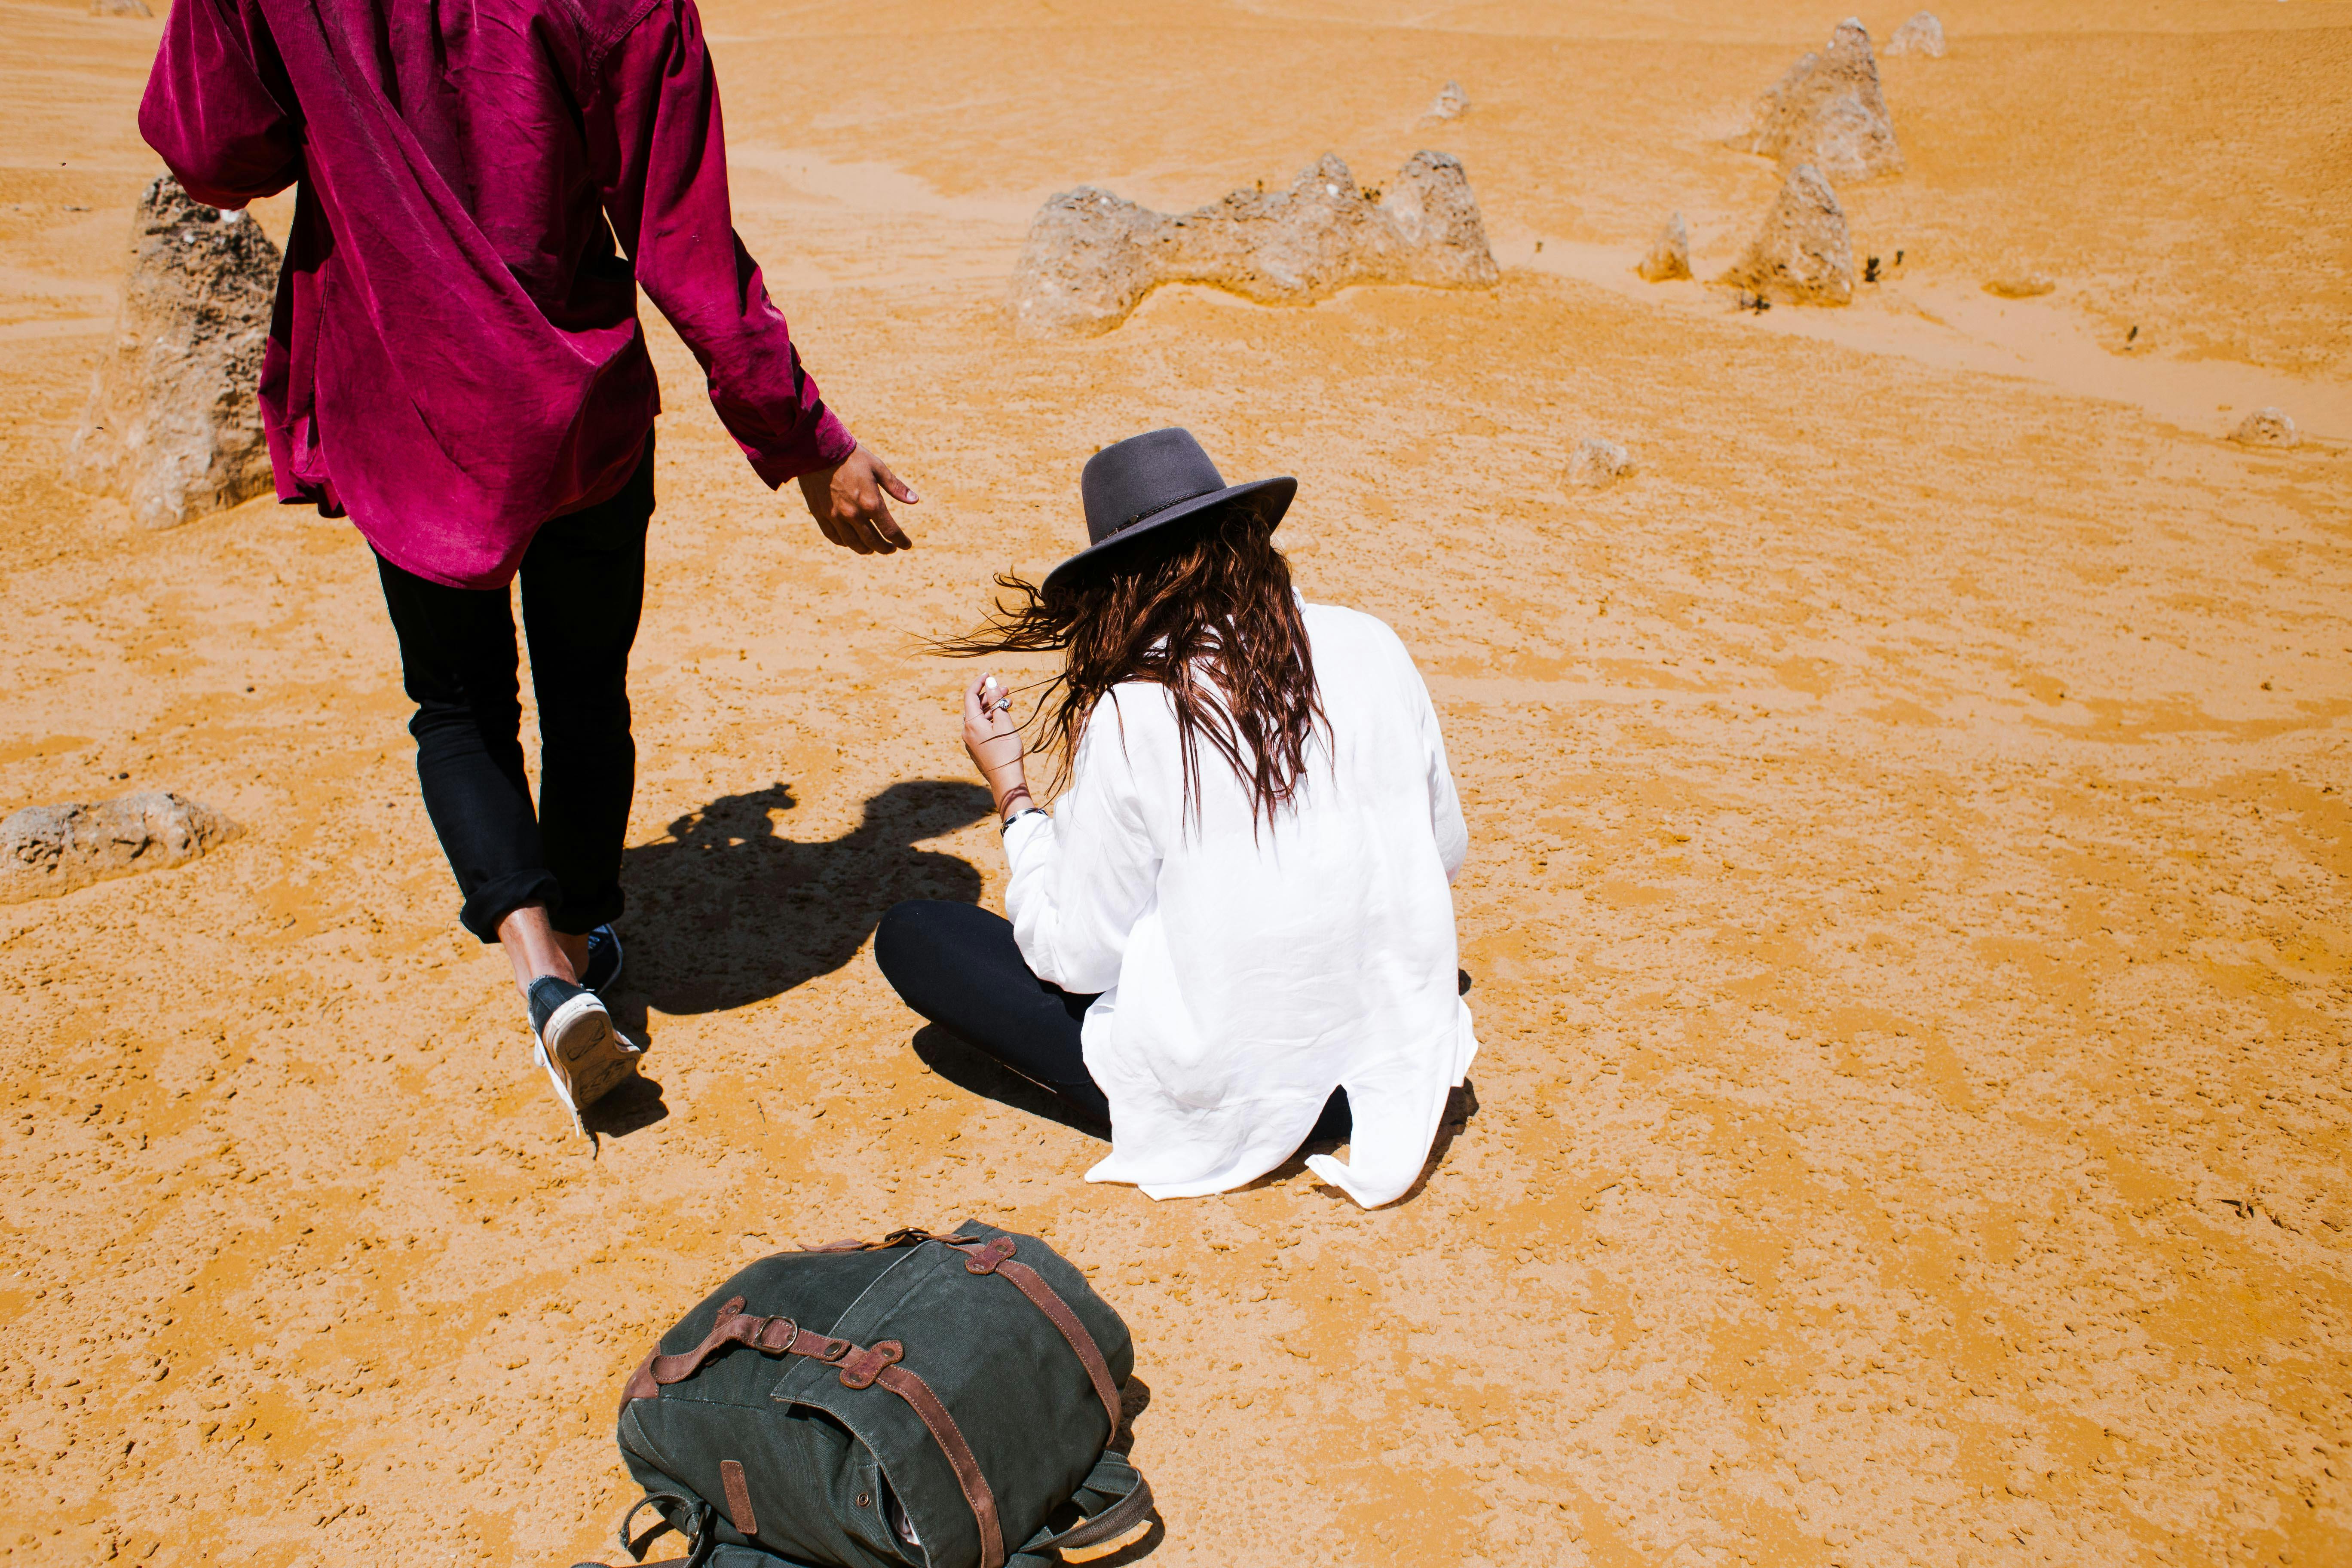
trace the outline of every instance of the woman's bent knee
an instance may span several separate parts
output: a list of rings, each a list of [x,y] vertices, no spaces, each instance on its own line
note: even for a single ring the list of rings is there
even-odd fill
[[[877,922],[875,938],[875,957],[877,967],[903,998],[907,993],[908,978],[920,971],[935,949],[927,911],[932,900],[908,900],[893,905]]]

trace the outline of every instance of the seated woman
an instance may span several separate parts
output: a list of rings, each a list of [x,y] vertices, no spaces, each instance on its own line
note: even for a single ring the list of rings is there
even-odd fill
[[[1041,704],[1040,751],[1057,756],[1067,785],[1049,815],[1029,794],[1024,738],[992,675],[966,690],[963,737],[995,796],[1010,865],[1007,921],[969,904],[902,902],[879,924],[879,967],[911,1007],[1111,1129],[1113,1149],[1087,1179],[1137,1184],[1154,1198],[1207,1194],[1244,1185],[1286,1161],[1343,1089],[1351,1159],[1310,1156],[1312,1171],[1370,1208],[1405,1194],[1423,1166],[1448,1099],[1477,1047],[1459,994],[1450,883],[1466,852],[1466,833],[1431,700],[1403,644],[1377,618],[1302,601],[1270,536],[1297,489],[1288,477],[1229,487],[1188,432],[1166,428],[1105,447],[1085,466],[1081,487],[1091,545],[1034,584],[1001,576],[1025,601],[944,650],[961,655],[1060,650],[1067,661]]]

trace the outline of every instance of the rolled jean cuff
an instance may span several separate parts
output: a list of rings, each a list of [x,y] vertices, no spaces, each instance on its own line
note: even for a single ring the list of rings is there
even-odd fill
[[[509,872],[494,878],[477,887],[465,900],[460,914],[461,923],[486,945],[499,942],[498,925],[516,909],[534,903],[555,909],[562,901],[562,887],[552,872],[538,869]]]
[[[574,935],[584,935],[617,919],[625,908],[625,894],[618,886],[613,886],[592,899],[560,903],[551,907],[551,922],[558,932]]]

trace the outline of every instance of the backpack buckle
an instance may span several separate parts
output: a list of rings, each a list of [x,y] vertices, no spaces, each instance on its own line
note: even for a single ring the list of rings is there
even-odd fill
[[[862,1389],[871,1386],[882,1370],[903,1360],[903,1344],[895,1341],[881,1341],[870,1347],[858,1350],[843,1363],[839,1376],[842,1385],[854,1389]]]

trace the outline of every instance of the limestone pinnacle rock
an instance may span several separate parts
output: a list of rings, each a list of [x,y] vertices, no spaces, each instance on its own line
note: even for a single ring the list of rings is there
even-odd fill
[[[1809,163],[1834,179],[1864,179],[1900,172],[1904,162],[1885,99],[1868,33],[1857,19],[1841,22],[1825,50],[1802,56],[1757,104],[1752,129],[1741,143],[1747,150],[1774,158],[1785,170]]]
[[[1744,289],[1761,300],[1788,304],[1843,305],[1852,302],[1855,279],[1851,241],[1844,214],[1827,179],[1810,163],[1791,170],[1761,228],[1738,263],[1717,280]]]
[[[1683,214],[1676,210],[1662,227],[1635,269],[1644,280],[1654,282],[1692,278],[1689,234]]]
[[[1924,10],[1916,14],[1900,25],[1889,37],[1884,52],[1889,56],[1914,54],[1940,58],[1947,52],[1943,26],[1934,14]]]
[[[131,260],[114,338],[94,378],[91,398],[68,455],[67,479],[80,489],[122,497],[141,525],[163,529],[269,491],[273,479],[256,393],[281,260],[278,250],[248,215],[204,206],[166,174],[148,185],[137,212]]]
[[[1412,156],[1384,193],[1360,189],[1342,159],[1328,153],[1285,191],[1241,190],[1189,214],[1163,215],[1096,187],[1083,187],[1050,197],[1034,220],[1013,279],[1011,304],[1017,328],[1026,334],[1085,336],[1117,327],[1154,287],[1175,282],[1204,283],[1267,304],[1309,304],[1358,283],[1403,283],[1448,288],[1493,288],[1500,280],[1477,205],[1458,158],[1427,150]]]
[[[1458,81],[1449,80],[1439,92],[1424,118],[1428,120],[1451,121],[1460,118],[1468,109],[1466,95]]]
[[[215,811],[174,794],[150,790],[103,802],[24,808],[0,822],[0,904],[62,894],[100,879],[189,861],[241,835],[243,829]]]
[[[2292,448],[2299,443],[2299,432],[2293,418],[2277,406],[2267,406],[2248,415],[2233,430],[2231,439],[2241,444],[2251,446]]]

